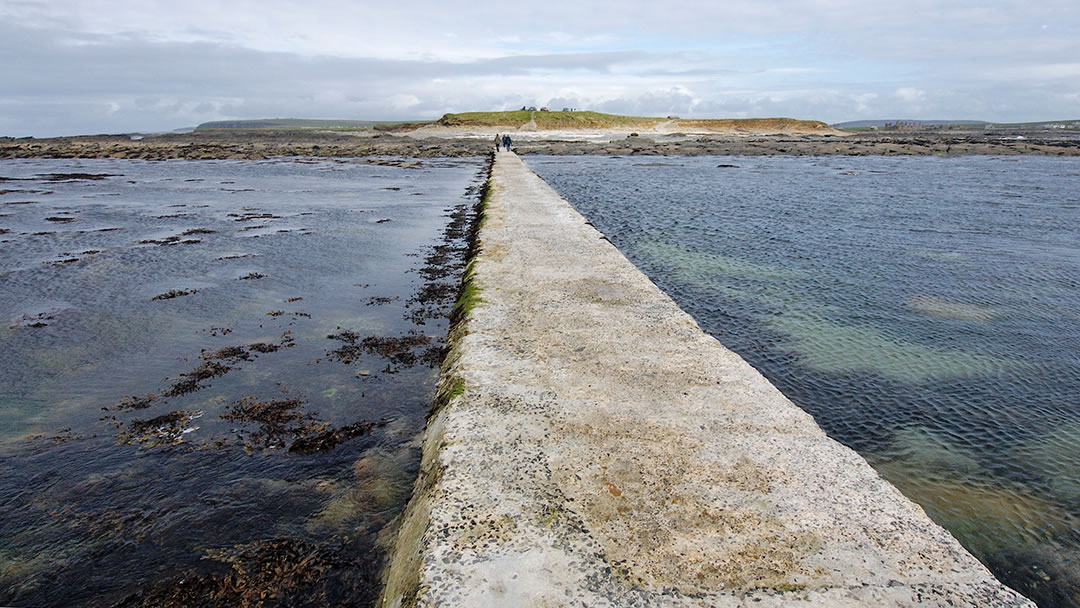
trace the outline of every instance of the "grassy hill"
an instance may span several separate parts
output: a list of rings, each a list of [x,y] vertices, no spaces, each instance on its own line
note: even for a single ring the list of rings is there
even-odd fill
[[[673,128],[683,128],[689,130],[703,130],[713,132],[744,132],[757,133],[780,132],[803,132],[826,131],[831,130],[826,123],[818,121],[799,120],[787,118],[752,118],[748,119],[699,119],[677,120]]]
[[[591,129],[627,127],[632,128],[650,128],[665,120],[658,118],[625,116],[588,111],[521,111],[451,113],[443,116],[435,124],[448,127],[468,126],[477,127],[522,127],[534,119],[538,129],[563,129],[586,128]]]
[[[701,133],[733,134],[748,133],[802,133],[829,132],[830,128],[824,122],[780,118],[728,119],[688,119],[628,116],[588,111],[538,111],[521,110],[517,111],[449,113],[434,122],[409,122],[299,119],[287,118],[217,121],[200,124],[195,131],[224,130],[274,130],[278,131],[297,130],[367,130],[400,131],[413,130],[426,125],[453,128],[479,128],[555,130],[591,130],[614,129],[648,131],[662,126],[664,132],[675,133],[682,131]]]
[[[781,132],[830,130],[827,124],[817,121],[807,121],[784,118],[722,119],[687,119],[615,115],[589,111],[532,111],[521,110],[502,112],[477,112],[446,114],[433,124],[448,127],[503,127],[518,128],[526,125],[533,119],[537,130],[570,129],[636,129],[647,130],[662,125],[670,132],[685,131],[726,133],[733,132]]]

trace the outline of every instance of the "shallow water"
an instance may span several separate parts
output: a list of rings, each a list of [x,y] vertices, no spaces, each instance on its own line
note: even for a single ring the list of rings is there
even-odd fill
[[[481,160],[429,160],[406,164],[385,159],[293,160],[252,162],[61,160],[5,161],[0,168],[0,291],[0,512],[0,605],[189,605],[195,597],[230,605],[272,594],[279,605],[371,604],[376,596],[380,531],[405,506],[418,466],[417,438],[432,398],[449,312],[462,270],[466,223],[483,177]]]
[[[868,157],[792,158],[589,158],[529,157],[527,163],[582,212],[638,266],[724,344],[744,357],[814,418],[833,437],[858,450],[884,476],[921,505],[1003,580],[1045,606],[1080,606],[1080,227],[1080,164],[1073,160],[1028,157],[904,158]]]

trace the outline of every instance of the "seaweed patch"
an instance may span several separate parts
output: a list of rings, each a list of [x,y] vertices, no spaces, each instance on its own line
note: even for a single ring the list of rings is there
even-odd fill
[[[343,330],[336,334],[329,334],[326,338],[343,342],[339,348],[327,351],[327,355],[345,364],[354,363],[365,354],[375,355],[386,359],[396,367],[389,366],[383,371],[393,372],[404,367],[411,367],[421,362],[434,366],[437,362],[432,363],[431,348],[420,351],[422,347],[431,345],[433,341],[432,337],[422,334],[412,333],[396,337],[382,337],[373,335],[364,337],[350,330]],[[437,345],[435,350],[442,350]]]
[[[50,309],[33,313],[27,313],[13,320],[9,327],[13,328],[21,327],[40,328],[48,326],[47,322],[55,319],[60,310],[59,308],[50,308]]]
[[[280,216],[269,213],[247,212],[242,214],[232,213],[228,213],[227,217],[231,218],[236,222],[245,222],[260,219],[281,219],[281,216]]]
[[[283,399],[260,400],[254,396],[249,396],[229,405],[221,419],[242,424],[233,430],[246,452],[251,454],[258,450],[286,449],[292,454],[308,454],[327,450],[352,439],[368,434],[377,424],[363,421],[335,428],[330,424],[305,411],[306,401],[298,397]]]
[[[190,372],[180,374],[180,379],[167,390],[162,394],[166,397],[178,397],[204,388],[204,383],[208,380],[222,376],[233,369],[215,361],[206,361]]]
[[[442,242],[428,249],[424,255],[424,264],[417,271],[426,281],[410,298],[406,305],[406,319],[417,325],[423,325],[429,320],[448,317],[459,294],[460,286],[456,281],[447,281],[447,279],[460,276],[464,269],[469,248],[468,235],[468,227],[472,219],[467,205],[462,204],[454,207],[449,214],[450,220],[444,231]]]
[[[165,300],[190,295],[197,293],[196,289],[171,289],[168,291],[157,295],[151,298],[152,301]]]
[[[180,608],[208,605],[255,607],[267,606],[374,605],[378,595],[378,560],[358,557],[370,555],[372,548],[358,539],[338,547],[313,544],[289,538],[276,538],[223,548],[206,549],[204,560],[229,567],[225,572],[201,572],[193,570],[179,574],[132,594],[116,604],[116,608],[156,607],[161,608]]]
[[[196,244],[202,241],[199,239],[184,239],[179,235],[173,235],[159,239],[144,239],[137,242],[140,244],[153,244],[161,246],[171,246],[181,244]]]
[[[55,182],[76,181],[97,181],[104,180],[110,177],[120,177],[123,175],[111,174],[71,173],[47,173],[37,175],[32,179]]]
[[[199,429],[190,423],[201,417],[204,413],[181,410],[177,410],[149,419],[136,419],[118,427],[117,439],[118,443],[127,444],[135,444],[150,447],[172,446],[184,443],[184,436]]]
[[[126,397],[119,403],[115,405],[112,409],[119,410],[139,410],[148,408],[159,400],[157,394],[149,393],[144,396],[130,396]],[[102,408],[107,412],[111,408]]]

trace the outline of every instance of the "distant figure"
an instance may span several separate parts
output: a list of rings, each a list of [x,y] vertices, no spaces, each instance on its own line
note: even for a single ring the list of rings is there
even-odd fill
[[[497,133],[496,133],[494,141],[495,141],[495,152],[497,153],[500,149],[500,145],[502,141],[502,137]]]
[[[507,134],[502,136],[503,145],[506,151],[510,151],[511,147],[511,137]]]

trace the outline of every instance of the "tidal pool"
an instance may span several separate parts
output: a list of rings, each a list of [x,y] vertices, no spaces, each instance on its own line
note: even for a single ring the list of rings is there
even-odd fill
[[[285,159],[262,161],[193,161],[31,160],[0,163],[0,440],[0,605],[186,606],[191,605],[373,605],[386,529],[408,499],[419,463],[417,439],[432,399],[450,311],[463,269],[468,228],[486,168],[481,160]]]
[[[629,157],[527,157],[528,164],[587,217],[641,269],[724,344],[744,357],[816,420],[833,437],[859,451],[886,478],[920,504],[1004,581],[1046,607],[1080,606],[1080,309],[1080,176],[1076,160],[1047,158],[729,157],[669,158],[660,163]]]

